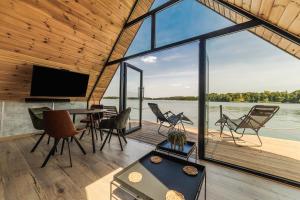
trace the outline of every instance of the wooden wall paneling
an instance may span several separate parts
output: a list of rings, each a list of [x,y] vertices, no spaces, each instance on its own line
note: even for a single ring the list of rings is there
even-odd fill
[[[136,0],[128,0],[124,1],[118,0],[80,0],[58,1],[46,0],[42,1],[30,0],[9,0],[0,2],[0,99],[21,100],[29,96],[31,80],[32,65],[36,64],[71,70],[72,71],[89,74],[90,78],[87,95],[89,95],[99,73],[102,68],[115,41],[135,1]],[[84,100],[87,98],[70,98],[74,100]]]

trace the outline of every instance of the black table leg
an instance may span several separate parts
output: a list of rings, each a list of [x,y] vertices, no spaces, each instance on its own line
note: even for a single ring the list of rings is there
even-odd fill
[[[204,190],[205,194],[205,200],[206,200],[206,196],[207,190],[206,192],[207,187],[206,183],[207,185],[206,181],[207,183],[206,178],[207,180],[206,175],[206,168],[204,169],[205,181],[205,192]]]
[[[94,123],[93,116],[94,115],[90,114],[91,127],[92,141],[93,153],[97,152],[95,150],[95,145],[94,130]]]

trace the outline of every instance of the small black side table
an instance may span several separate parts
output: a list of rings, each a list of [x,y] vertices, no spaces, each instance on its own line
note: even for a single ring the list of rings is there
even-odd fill
[[[184,159],[188,160],[194,151],[195,151],[196,157],[195,162],[196,164],[197,160],[198,156],[197,147],[196,143],[191,141],[187,141],[183,148],[181,150],[176,144],[176,147],[174,148],[171,147],[171,143],[167,140],[165,140],[163,141],[157,145],[155,150],[158,151],[173,155],[184,158]]]

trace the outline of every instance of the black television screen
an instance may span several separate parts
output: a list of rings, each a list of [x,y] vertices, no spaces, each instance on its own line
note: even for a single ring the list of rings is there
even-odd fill
[[[89,75],[69,71],[34,65],[33,68],[32,76],[31,91],[30,95],[33,96],[61,97],[85,97],[88,83],[89,79]]]

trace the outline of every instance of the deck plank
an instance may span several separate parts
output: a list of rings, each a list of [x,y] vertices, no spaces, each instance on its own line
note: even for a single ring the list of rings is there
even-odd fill
[[[138,133],[143,134],[143,141],[151,140],[152,143],[157,143],[165,138],[162,136],[157,136],[157,125],[152,123],[148,123],[150,128],[146,130],[144,125],[142,131],[136,132],[128,136],[128,144],[124,146],[124,152],[121,151],[116,137],[113,137],[111,143],[106,145],[102,152],[98,151],[102,142],[96,141],[97,151],[94,155],[91,148],[91,139],[90,135],[86,135],[81,142],[88,153],[84,156],[73,142],[71,148],[73,163],[73,167],[69,168],[68,155],[66,150],[62,156],[56,155],[51,159],[46,167],[41,170],[40,166],[51,147],[44,140],[34,153],[30,153],[30,150],[38,138],[38,136],[31,136],[10,140],[0,141],[0,199],[6,200],[15,199],[66,199],[79,200],[83,199],[92,200],[96,199],[109,200],[109,184],[112,179],[114,174],[156,147],[130,138],[137,137]],[[208,181],[207,196],[209,200],[252,200],[257,199],[296,200],[300,195],[300,190],[289,186],[237,171],[207,162],[199,161],[203,164],[207,166]],[[218,144],[217,146],[209,145],[207,149],[215,154],[219,151],[218,146],[224,144]],[[126,195],[119,191],[117,191],[118,199],[131,199]],[[231,151],[232,145],[225,146],[226,152]],[[196,135],[191,135],[190,138],[196,138]]]
[[[231,163],[245,167],[272,174],[300,182],[300,152],[295,149],[300,149],[300,142],[280,139],[265,137],[261,137],[263,141],[263,147],[258,146],[259,143],[257,137],[253,135],[246,135],[241,139],[237,141],[242,147],[235,145],[228,132],[225,132],[220,138],[219,132],[210,130],[208,133],[208,137],[206,139],[206,157]],[[140,130],[129,135],[128,137],[148,144],[156,145],[167,138],[157,134],[158,124],[151,122],[143,121],[143,128]],[[187,134],[188,140],[194,141],[198,141],[197,136],[197,130],[193,128],[189,128]],[[168,129],[161,129],[166,132]]]

